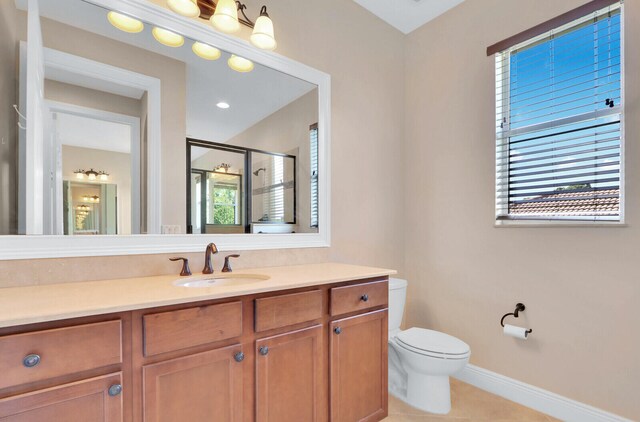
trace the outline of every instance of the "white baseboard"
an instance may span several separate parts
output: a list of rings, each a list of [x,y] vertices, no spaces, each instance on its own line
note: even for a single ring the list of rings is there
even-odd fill
[[[564,421],[589,422],[633,422],[628,419],[562,396],[473,365],[468,364],[464,370],[453,377],[479,388],[507,399]]]

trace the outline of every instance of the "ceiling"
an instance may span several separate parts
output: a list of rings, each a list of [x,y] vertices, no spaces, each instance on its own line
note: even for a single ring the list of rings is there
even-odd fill
[[[409,33],[464,1],[465,0],[353,0],[358,4],[388,23],[405,34]]]
[[[257,64],[251,73],[239,73],[232,70],[227,66],[228,53],[224,52],[221,58],[215,61],[207,61],[195,56],[191,50],[192,41],[187,39],[181,48],[173,48],[164,46],[155,41],[151,33],[152,25],[146,24],[143,32],[138,34],[128,34],[116,29],[109,24],[106,17],[108,11],[80,0],[40,0],[40,15],[73,26],[184,62],[186,66],[187,78],[187,108],[186,112],[187,136],[217,142],[225,142],[315,88],[315,85],[261,65]],[[48,71],[45,77],[129,97],[140,98],[140,92],[131,92],[103,82],[66,76],[61,72],[53,74]],[[217,103],[222,101],[230,104],[230,108],[223,110],[216,107]]]

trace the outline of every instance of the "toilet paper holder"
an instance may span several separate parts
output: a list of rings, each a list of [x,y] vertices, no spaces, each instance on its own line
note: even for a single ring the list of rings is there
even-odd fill
[[[522,303],[517,303],[514,312],[505,314],[501,319],[500,323],[503,328],[504,326],[504,319],[508,316],[513,316],[516,318],[520,317],[519,316],[519,312],[523,312],[526,308],[524,304]],[[529,329],[525,332],[530,333],[531,333],[533,329]]]

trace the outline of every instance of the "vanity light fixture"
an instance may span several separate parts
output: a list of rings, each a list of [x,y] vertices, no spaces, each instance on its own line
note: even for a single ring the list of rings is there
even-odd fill
[[[238,19],[238,10],[245,6],[238,3],[237,5],[235,0],[219,0],[215,6],[215,10],[213,14],[210,18],[210,22],[213,27],[218,30],[225,33],[234,33],[240,30],[240,23]]]
[[[91,181],[96,181],[99,177],[100,181],[108,181],[109,174],[103,171],[96,171],[92,168],[87,171],[81,169],[74,171],[77,179],[83,180],[85,176]]]
[[[226,163],[221,163],[221,164],[217,166],[214,168],[214,172],[217,172],[228,173],[228,172],[231,167],[231,165]]]
[[[192,46],[192,51],[198,56],[206,60],[218,60],[221,56],[221,51],[217,48],[216,48],[204,43],[195,41]]]
[[[153,27],[152,33],[155,39],[160,43],[166,46],[171,47],[181,47],[184,43],[184,37],[181,35],[163,28],[157,27]]]
[[[255,23],[252,34],[249,41],[256,47],[267,50],[274,50],[277,45],[274,34],[273,23],[268,14],[266,6],[262,6],[260,14]]]
[[[81,211],[89,211],[90,209],[91,208],[87,205],[86,205],[83,204],[76,207],[76,210]]]
[[[110,11],[107,15],[108,21],[116,28],[122,31],[129,33],[137,33],[141,32],[144,28],[144,24],[139,20],[120,13],[114,11]]]
[[[200,16],[200,9],[197,4],[197,0],[167,0],[167,6],[174,12],[178,14],[183,16],[192,18]]]
[[[216,29],[225,33],[235,33],[239,31],[242,24],[253,29],[250,40],[253,45],[259,48],[269,50],[274,50],[277,45],[274,34],[273,23],[267,12],[267,7],[263,5],[260,10],[260,14],[255,23],[248,18],[245,12],[247,6],[239,1],[235,0],[167,0],[167,4],[170,9],[178,14],[189,17],[194,17],[198,16],[203,19],[208,19],[211,25]]]
[[[100,200],[99,196],[95,195],[91,196],[87,195],[84,195],[82,198],[84,202],[93,203],[99,203],[100,201]]]
[[[253,70],[254,66],[253,62],[249,60],[239,56],[232,54],[227,63],[230,68],[236,71],[241,73],[245,73],[249,72]]]
[[[220,102],[216,104],[217,107],[221,109],[227,109],[231,106],[228,103],[224,102]]]

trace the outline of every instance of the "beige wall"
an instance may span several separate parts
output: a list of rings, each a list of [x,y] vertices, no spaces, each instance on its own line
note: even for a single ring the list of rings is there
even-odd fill
[[[141,118],[142,104],[141,100],[118,95],[52,80],[45,79],[45,99],[55,101],[110,112]]]
[[[639,318],[635,308],[640,301],[640,201],[640,144],[640,51],[636,42],[640,39],[640,1],[625,1],[626,73],[626,228],[494,228],[494,162],[495,158],[494,107],[494,59],[485,55],[487,46],[586,2],[582,0],[469,0],[408,36],[406,46],[406,205],[406,275],[410,280],[407,324],[433,328],[455,335],[470,344],[473,364],[630,418],[640,419],[640,367],[634,359],[640,348]],[[515,323],[533,327],[531,338],[525,342],[502,336],[499,322],[501,315],[512,310],[518,301],[528,308]]]
[[[15,8],[13,2],[3,0],[0,4],[0,185],[0,234],[17,234],[17,203],[18,199],[16,187],[18,183],[17,163],[18,159],[18,133],[17,124],[18,118],[12,106],[18,103],[17,93],[18,43]]]

